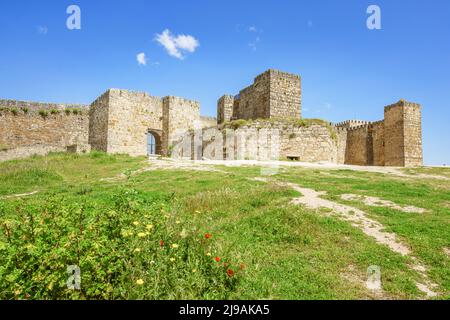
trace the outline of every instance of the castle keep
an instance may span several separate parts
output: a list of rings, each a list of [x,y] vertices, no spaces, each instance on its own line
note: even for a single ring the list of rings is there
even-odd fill
[[[255,78],[253,84],[243,89],[236,95],[224,95],[217,102],[217,118],[200,116],[200,104],[195,101],[173,96],[155,97],[146,93],[115,89],[109,89],[89,106],[40,103],[7,100],[0,100],[0,161],[57,151],[88,152],[92,149],[112,153],[121,153],[137,156],[153,154],[194,159],[289,159],[310,162],[322,161],[343,164],[387,166],[421,166],[423,162],[421,120],[421,105],[403,100],[385,107],[384,119],[376,122],[350,120],[335,124],[315,119],[302,119],[301,106],[302,99],[301,80],[299,76],[275,70],[269,70]]]

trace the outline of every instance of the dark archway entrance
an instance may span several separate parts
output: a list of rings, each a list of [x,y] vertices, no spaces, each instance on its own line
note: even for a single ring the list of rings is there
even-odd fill
[[[161,139],[162,131],[160,130],[155,130],[149,129],[147,133],[147,155],[161,155]]]

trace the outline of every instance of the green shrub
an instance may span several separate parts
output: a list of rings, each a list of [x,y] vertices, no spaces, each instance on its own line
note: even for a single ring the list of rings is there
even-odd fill
[[[66,109],[63,111],[67,114],[65,115],[70,115],[71,113],[71,109]]]
[[[44,118],[45,118],[49,115],[47,111],[45,110],[39,110],[39,115],[43,117]]]
[[[57,109],[51,109],[50,112],[52,115],[58,114],[61,112]]]
[[[11,108],[10,111],[12,114],[16,116],[18,113],[18,109],[16,108]]]
[[[29,110],[29,108],[25,107],[23,108],[22,109],[22,110],[24,114],[28,114]]]
[[[214,239],[199,231],[193,226],[178,220],[171,213],[174,200],[172,196],[146,196],[132,189],[120,189],[114,195],[108,205],[86,204],[80,194],[77,203],[70,202],[61,196],[49,196],[46,202],[39,206],[28,203],[8,207],[6,203],[0,203],[0,227],[2,231],[0,238],[0,299],[226,299],[235,288],[240,278],[239,268],[223,259],[215,259],[219,252],[215,245]],[[81,290],[71,290],[67,288],[67,266],[77,265],[81,272]]]

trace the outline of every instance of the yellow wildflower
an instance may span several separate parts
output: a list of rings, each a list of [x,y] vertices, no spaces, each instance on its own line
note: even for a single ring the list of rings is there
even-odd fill
[[[136,252],[141,252],[141,249],[139,248],[137,248],[133,251]]]
[[[171,259],[170,257],[170,261],[173,262],[176,260],[176,259],[172,257]]]
[[[150,224],[146,226],[147,231],[148,230],[151,230],[155,227],[151,224]]]
[[[172,244],[172,248],[175,249],[176,249],[180,246],[177,244]]]
[[[142,232],[137,234],[138,236],[138,237],[142,238],[146,236],[146,233]]]
[[[143,285],[144,284],[144,280],[140,279],[139,278],[136,282],[136,284],[141,285]]]
[[[197,269],[193,269],[192,272],[195,273],[197,272]]]
[[[137,225],[138,227],[139,223],[138,221],[134,221],[133,223],[136,227]]]
[[[211,253],[209,252],[205,255],[210,256],[211,256]]]
[[[176,224],[180,224],[181,222],[182,221],[178,220],[177,219]]]
[[[201,212],[198,210],[195,211],[196,214],[200,214]]]

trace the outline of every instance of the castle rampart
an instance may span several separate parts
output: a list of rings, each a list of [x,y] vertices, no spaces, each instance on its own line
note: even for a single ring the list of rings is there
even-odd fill
[[[384,119],[374,122],[359,120],[349,120],[335,124],[312,119],[301,119],[301,78],[296,75],[270,69],[255,78],[253,84],[242,90],[237,96],[225,95],[218,100],[217,118],[200,116],[200,104],[196,101],[173,96],[155,97],[146,93],[117,89],[109,89],[92,103],[90,107],[82,105],[52,104],[6,100],[0,100],[0,160],[30,155],[34,152],[40,154],[50,151],[66,150],[73,152],[89,151],[91,147],[96,150],[140,156],[149,154],[170,155],[199,159],[206,155],[214,158],[255,159],[274,158],[272,146],[276,143],[278,159],[292,159],[309,162],[323,161],[342,164],[389,166],[422,166],[422,146],[421,105],[403,100],[386,107]],[[207,136],[197,137],[199,130]],[[229,135],[232,130],[235,135]]]

